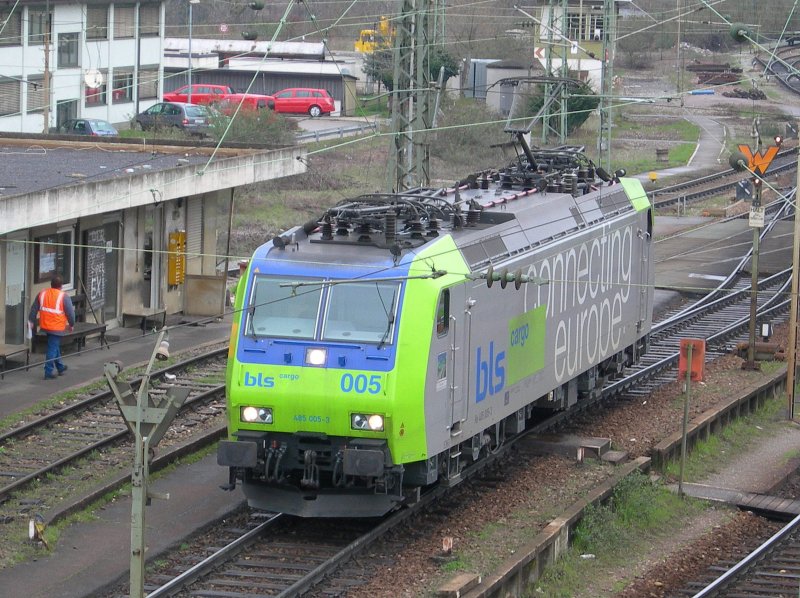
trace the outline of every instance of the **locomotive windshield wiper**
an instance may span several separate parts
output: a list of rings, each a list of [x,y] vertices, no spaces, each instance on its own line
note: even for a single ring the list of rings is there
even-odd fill
[[[397,293],[396,288],[393,292],[392,297],[390,308],[387,314],[387,326],[385,331],[377,347],[380,350],[383,346],[388,338],[392,328],[395,318],[395,300]],[[380,297],[380,290],[379,295]]]

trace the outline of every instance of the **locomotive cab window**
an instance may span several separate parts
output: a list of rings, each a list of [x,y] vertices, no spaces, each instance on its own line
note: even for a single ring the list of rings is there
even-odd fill
[[[248,336],[271,336],[287,338],[314,338],[321,297],[321,287],[302,287],[295,291],[290,287],[280,287],[281,283],[293,282],[297,280],[259,276],[254,281],[249,308],[249,313],[246,328]]]
[[[387,282],[374,283],[362,282],[333,285],[329,288],[326,312],[321,339],[329,341],[343,341],[392,344],[395,317],[400,289],[399,284]]]
[[[449,331],[450,301],[450,296],[449,289],[444,289],[440,294],[437,305],[436,318],[436,332],[439,337],[445,336]]]

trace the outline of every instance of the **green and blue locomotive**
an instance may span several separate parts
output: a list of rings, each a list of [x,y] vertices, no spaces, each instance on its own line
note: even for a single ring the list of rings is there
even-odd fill
[[[448,189],[419,189],[407,193],[363,196],[335,205],[319,219],[287,231],[256,250],[237,289],[227,372],[229,438],[219,446],[218,463],[230,468],[230,488],[240,483],[251,506],[308,517],[377,517],[411,500],[427,485],[458,482],[463,469],[526,428],[534,413],[563,409],[598,392],[603,383],[637,361],[647,347],[653,306],[652,208],[639,181],[622,177],[604,184],[570,173],[535,177],[511,168],[476,174]]]

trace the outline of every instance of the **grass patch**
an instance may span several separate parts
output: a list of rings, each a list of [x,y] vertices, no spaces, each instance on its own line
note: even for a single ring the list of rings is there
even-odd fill
[[[702,511],[704,502],[687,499],[682,499],[663,487],[652,483],[645,474],[635,473],[622,480],[617,486],[610,500],[605,504],[589,507],[574,531],[574,544],[557,563],[546,570],[529,595],[557,598],[568,598],[589,587],[604,567],[616,567],[624,563],[630,553],[647,550],[651,544],[652,539],[668,535],[676,525]]]
[[[652,157],[645,155],[630,155],[624,160],[618,163],[620,167],[624,168],[628,173],[633,174],[660,170],[667,168],[686,165],[688,161],[695,149],[695,144],[683,143],[669,148],[669,159],[668,163],[656,162],[655,150],[647,153],[652,153]]]
[[[689,481],[697,480],[711,472],[715,472],[745,450],[756,439],[773,431],[783,424],[781,414],[786,405],[786,398],[781,396],[767,401],[755,412],[743,418],[739,418],[724,428],[721,433],[695,443],[687,456],[684,472],[684,480]],[[677,480],[680,470],[680,460],[674,460],[666,465],[665,474]]]
[[[467,570],[467,564],[457,558],[456,560],[447,563],[441,568],[446,572],[452,573],[460,571]]]

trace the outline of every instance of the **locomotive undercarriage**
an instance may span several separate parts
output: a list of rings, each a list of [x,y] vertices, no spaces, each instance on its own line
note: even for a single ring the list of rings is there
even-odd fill
[[[229,467],[230,480],[227,488],[232,490],[238,479],[251,506],[264,509],[311,517],[320,516],[381,516],[404,498],[402,492],[404,468],[393,464],[386,441],[379,439],[343,438],[317,433],[282,434],[240,431],[237,441],[221,441],[218,453],[218,464]],[[351,500],[354,495],[361,497],[356,501]]]

